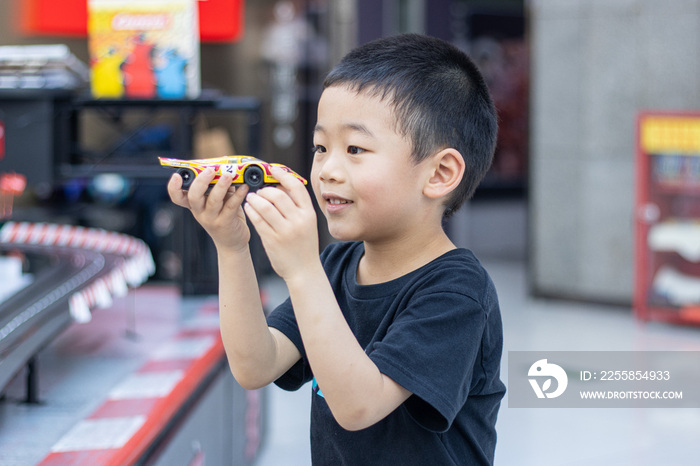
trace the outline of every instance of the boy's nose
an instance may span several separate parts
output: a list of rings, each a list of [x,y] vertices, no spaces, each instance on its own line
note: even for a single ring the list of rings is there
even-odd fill
[[[342,180],[343,177],[342,172],[342,167],[339,160],[337,156],[329,152],[322,162],[318,172],[320,180],[327,182],[332,181],[338,182]]]

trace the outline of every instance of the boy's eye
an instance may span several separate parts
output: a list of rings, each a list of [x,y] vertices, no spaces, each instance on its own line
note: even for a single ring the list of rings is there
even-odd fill
[[[312,148],[312,154],[323,153],[327,150],[326,149],[324,146],[320,145],[314,145]]]
[[[347,150],[348,153],[354,155],[360,154],[360,153],[364,152],[364,149],[361,148],[356,146],[349,146]]]

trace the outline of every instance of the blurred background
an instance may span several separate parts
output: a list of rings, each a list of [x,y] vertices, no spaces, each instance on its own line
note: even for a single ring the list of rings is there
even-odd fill
[[[185,210],[172,206],[164,188],[170,172],[158,166],[157,155],[190,159],[243,153],[287,165],[308,177],[316,106],[324,76],[349,49],[374,39],[408,31],[444,38],[469,54],[479,65],[492,92],[501,123],[494,164],[474,197],[445,226],[456,245],[472,249],[492,273],[501,294],[507,350],[697,350],[700,346],[696,326],[700,321],[700,114],[700,0],[569,0],[184,0],[139,2],[94,0],[9,0],[0,2],[0,168],[4,227],[50,223],[118,233],[145,243],[154,261],[143,286],[115,303],[126,315],[147,313],[160,298],[179,310],[170,330],[157,338],[178,334],[180,322],[218,291],[216,256],[211,241]],[[651,416],[646,411],[600,414],[523,412],[503,409],[498,457],[502,464],[689,464],[699,448],[683,434],[658,436],[660,431],[685,432],[700,425],[697,411]],[[55,253],[29,250],[9,231],[0,238],[3,280],[14,285],[5,292],[0,347],[7,369],[0,426],[42,424],[45,414],[16,407],[30,384],[29,362],[50,357],[75,324],[67,317],[19,357],[16,344],[1,346],[4,337],[19,328],[25,341],[47,325],[41,321],[24,331],[16,316],[31,300],[11,301],[14,292],[30,286],[60,259]],[[282,394],[272,388],[258,399],[239,393],[244,412],[253,403],[262,422],[238,425],[230,435],[250,440],[251,431],[261,439],[233,462],[230,452],[212,463],[306,464],[308,460],[308,396]],[[556,423],[578,418],[580,442],[561,440],[555,452],[528,448],[524,431],[558,435]],[[269,308],[285,296],[255,237],[254,258]],[[118,343],[107,354],[135,352],[122,370],[126,374],[153,355],[142,342]],[[88,415],[103,400],[98,389],[62,429],[47,434],[42,456],[82,415]],[[140,458],[163,457],[183,420],[174,422]],[[182,409],[185,420],[210,390],[208,380]],[[19,454],[0,458],[2,464],[31,464],[41,458]],[[40,384],[37,399],[49,400],[56,389]],[[318,228],[324,244],[332,240],[321,223]],[[650,443],[636,448],[640,436]],[[66,303],[54,315],[69,312]],[[635,422],[640,431],[628,434]]]

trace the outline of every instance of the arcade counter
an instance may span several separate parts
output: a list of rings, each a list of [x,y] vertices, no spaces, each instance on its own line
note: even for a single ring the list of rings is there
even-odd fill
[[[73,323],[37,355],[32,369],[38,373],[38,400],[28,404],[26,397],[26,374],[20,372],[5,387],[0,404],[0,465],[109,465],[142,464],[157,465],[252,464],[260,449],[263,437],[264,391],[245,391],[235,381],[229,371],[219,333],[217,300],[211,297],[183,298],[178,287],[148,284],[115,301],[111,307],[95,312],[89,323]]]

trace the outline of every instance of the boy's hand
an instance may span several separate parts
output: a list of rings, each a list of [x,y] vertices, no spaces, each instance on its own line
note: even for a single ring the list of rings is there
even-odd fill
[[[247,246],[250,239],[250,234],[241,205],[248,191],[247,185],[242,185],[236,189],[231,184],[232,178],[231,174],[224,174],[207,195],[208,188],[215,175],[212,168],[208,168],[194,179],[188,191],[182,191],[182,179],[180,175],[174,173],[168,184],[168,192],[173,203],[190,210],[195,218],[213,239],[217,249],[241,249]]]
[[[271,264],[279,276],[287,280],[298,274],[302,274],[311,266],[320,264],[316,215],[311,199],[304,185],[296,177],[274,166],[271,173],[280,183],[280,188],[270,187],[263,188],[254,193],[248,193],[244,211],[259,234]]]

